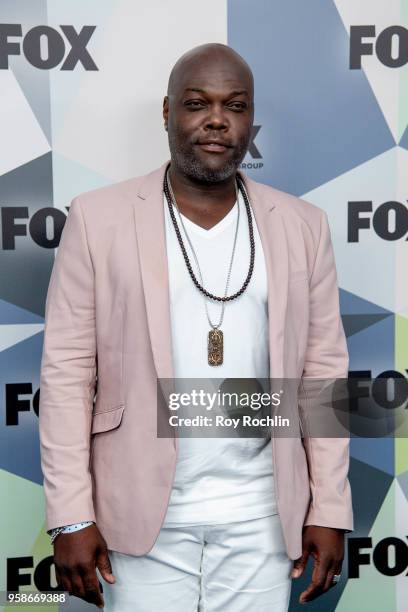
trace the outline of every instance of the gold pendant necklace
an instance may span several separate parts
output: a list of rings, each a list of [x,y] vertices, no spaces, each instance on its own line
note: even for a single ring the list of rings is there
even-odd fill
[[[222,302],[222,306],[220,320],[216,326],[212,322],[208,310],[207,299],[204,294],[204,302],[206,314],[208,322],[212,329],[208,332],[207,343],[207,352],[208,364],[211,366],[218,366],[223,364],[224,344],[224,336],[223,331],[219,329],[223,321],[225,306],[225,301]],[[227,296],[235,252],[238,233],[240,216],[240,207],[238,195],[238,189],[236,185],[237,219],[232,250],[224,293],[224,297]],[[197,267],[201,283],[203,283],[203,278],[196,253],[186,229],[181,215],[177,205],[176,208],[180,222],[194,257]],[[176,202],[170,181],[168,181],[170,193],[174,202]]]
[[[205,290],[203,286],[203,278],[196,253],[187,232],[173,192],[168,172],[169,166],[168,166],[165,174],[164,183],[164,191],[168,204],[170,213],[176,233],[188,270],[193,281],[197,288],[203,293],[206,313],[208,321],[212,329],[208,332],[207,343],[207,348],[208,364],[212,366],[217,366],[222,365],[224,354],[224,336],[223,331],[219,329],[222,323],[224,314],[225,304],[227,300],[234,299],[243,293],[247,286],[252,275],[254,264],[255,247],[253,233],[253,227],[249,202],[244,188],[241,187],[247,211],[251,251],[250,265],[247,277],[241,289],[232,296],[227,297],[228,288],[231,274],[238,233],[240,213],[238,182],[237,180],[235,185],[236,189],[237,220],[231,257],[228,272],[224,296],[220,298]],[[187,240],[195,260],[200,278],[201,284],[197,281],[192,270],[173,211],[173,202],[176,209]],[[222,301],[222,310],[220,320],[218,325],[214,325],[211,320],[208,312],[207,301],[207,297],[215,300]]]
[[[223,361],[223,332],[218,329],[213,329],[208,332],[208,365],[215,366],[222,365]]]

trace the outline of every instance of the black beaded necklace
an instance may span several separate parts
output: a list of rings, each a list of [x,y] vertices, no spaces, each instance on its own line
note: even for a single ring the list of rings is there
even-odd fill
[[[251,279],[253,273],[255,257],[255,244],[251,211],[249,200],[242,180],[240,176],[236,175],[237,186],[243,197],[247,213],[250,245],[250,260],[248,272],[242,287],[234,294],[227,296],[217,296],[209,292],[200,284],[193,271],[180,231],[174,212],[172,198],[169,187],[167,177],[168,166],[164,175],[163,185],[163,189],[168,205],[169,211],[181,251],[189,274],[194,284],[207,298],[221,302],[226,302],[234,300],[244,293]],[[223,332],[219,329],[211,329],[208,335],[208,363],[211,365],[221,365],[223,362]],[[175,207],[178,204],[174,203]]]

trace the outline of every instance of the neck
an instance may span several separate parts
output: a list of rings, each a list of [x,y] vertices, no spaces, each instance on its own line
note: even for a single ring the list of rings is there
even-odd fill
[[[236,198],[236,173],[222,181],[214,183],[204,183],[197,181],[181,172],[172,162],[169,171],[169,175],[173,191],[180,209],[201,211],[211,213],[211,209],[217,208],[220,212],[230,208],[234,205]]]

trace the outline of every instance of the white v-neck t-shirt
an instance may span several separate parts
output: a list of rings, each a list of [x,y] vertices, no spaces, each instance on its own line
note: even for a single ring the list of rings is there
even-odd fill
[[[270,379],[267,280],[263,250],[254,215],[252,211],[255,245],[255,263],[252,277],[244,293],[236,299],[226,303],[221,329],[224,335],[224,352],[222,366],[208,365],[207,338],[210,327],[206,314],[203,294],[196,288],[188,272],[171,219],[165,196],[163,200],[165,216],[166,242],[169,276],[169,286],[174,374],[176,379],[215,379],[237,378]],[[219,432],[215,438],[179,437],[179,450],[175,476],[164,524],[168,526],[184,524],[211,524],[247,520],[277,513],[273,475],[272,440],[267,438],[220,437]],[[217,295],[224,295],[226,281],[236,227],[237,203],[221,221],[208,230],[192,222],[183,214],[182,219],[197,256],[205,289]],[[248,220],[244,201],[239,193],[240,218],[235,253],[228,291],[228,296],[240,289],[248,272],[250,257]],[[192,267],[198,280],[200,279],[195,261],[178,216],[178,211],[174,209],[175,214]],[[207,299],[209,315],[213,323],[218,323],[221,313],[222,303]]]

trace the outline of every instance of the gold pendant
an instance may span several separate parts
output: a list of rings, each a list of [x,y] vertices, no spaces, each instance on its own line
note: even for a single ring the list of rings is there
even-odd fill
[[[217,366],[223,364],[223,332],[218,329],[211,329],[208,334],[208,364],[212,366]]]

